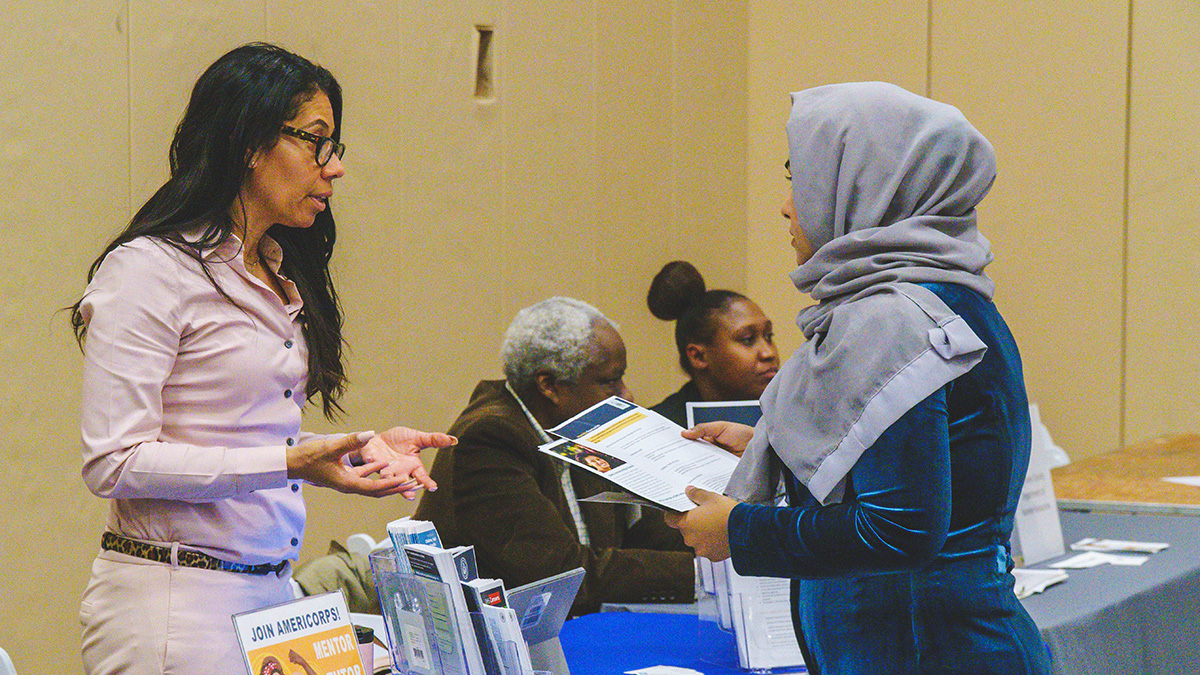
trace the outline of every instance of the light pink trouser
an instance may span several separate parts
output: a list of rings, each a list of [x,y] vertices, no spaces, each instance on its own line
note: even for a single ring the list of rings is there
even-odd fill
[[[92,576],[81,602],[80,619],[83,629],[82,653],[85,673],[93,675],[240,675],[247,673],[231,619],[236,614],[291,600],[290,570],[281,577],[271,574],[261,576],[172,566],[103,550],[93,563]]]

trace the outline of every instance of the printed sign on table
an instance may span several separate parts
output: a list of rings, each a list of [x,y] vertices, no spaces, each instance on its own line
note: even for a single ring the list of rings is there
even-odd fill
[[[340,592],[332,592],[232,616],[236,631],[250,675],[370,675],[371,671],[364,668],[359,655],[357,642],[344,597]]]

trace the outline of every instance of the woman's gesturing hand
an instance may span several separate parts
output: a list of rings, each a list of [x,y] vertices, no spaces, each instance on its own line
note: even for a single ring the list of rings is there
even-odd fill
[[[444,434],[433,434],[397,427],[381,434],[362,432],[335,438],[317,438],[287,449],[288,478],[304,480],[314,485],[331,488],[342,492],[378,497],[400,494],[412,499],[419,487],[437,488],[420,461],[419,452],[422,447],[444,447],[453,444],[454,439]]]
[[[714,444],[740,457],[748,445],[754,433],[753,427],[733,422],[716,421],[699,424],[682,432],[682,436],[694,440],[703,440]]]
[[[382,478],[401,477],[405,478],[409,487],[401,492],[407,500],[415,498],[418,489],[422,487],[428,490],[437,490],[437,484],[429,475],[420,458],[421,450],[427,448],[445,448],[455,444],[457,439],[444,433],[426,432],[398,426],[383,432],[371,439],[359,453],[361,460],[367,464],[383,462],[384,466],[378,471]]]

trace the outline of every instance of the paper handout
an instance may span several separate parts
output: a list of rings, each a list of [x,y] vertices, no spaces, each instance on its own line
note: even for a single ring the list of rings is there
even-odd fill
[[[1068,574],[1060,569],[1043,570],[1043,569],[1015,568],[1011,571],[1015,579],[1014,592],[1019,600],[1041,592],[1050,586],[1068,580]]]
[[[685,512],[695,506],[684,493],[685,486],[691,485],[719,493],[723,491],[737,463],[737,457],[711,444],[687,439],[680,435],[683,428],[659,414],[617,397],[610,397],[548,431],[564,439],[539,447],[541,451],[600,475],[624,489],[668,509]]]
[[[1169,544],[1164,542],[1149,542],[1107,539],[1097,539],[1088,537],[1071,544],[1070,549],[1078,551],[1121,552],[1144,553],[1156,553],[1169,548]]]

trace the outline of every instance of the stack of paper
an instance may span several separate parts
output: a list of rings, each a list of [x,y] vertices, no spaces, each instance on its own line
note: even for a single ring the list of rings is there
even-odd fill
[[[1104,564],[1127,566],[1138,566],[1146,562],[1151,554],[1167,549],[1170,544],[1159,542],[1146,542],[1106,539],[1085,538],[1069,546],[1072,550],[1084,552],[1064,560],[1053,563],[1050,567],[1080,569],[1093,567]]]
[[[1106,539],[1084,538],[1070,546],[1071,550],[1082,551],[1115,552],[1124,552],[1153,554],[1169,548],[1169,543],[1130,541],[1124,540]]]

